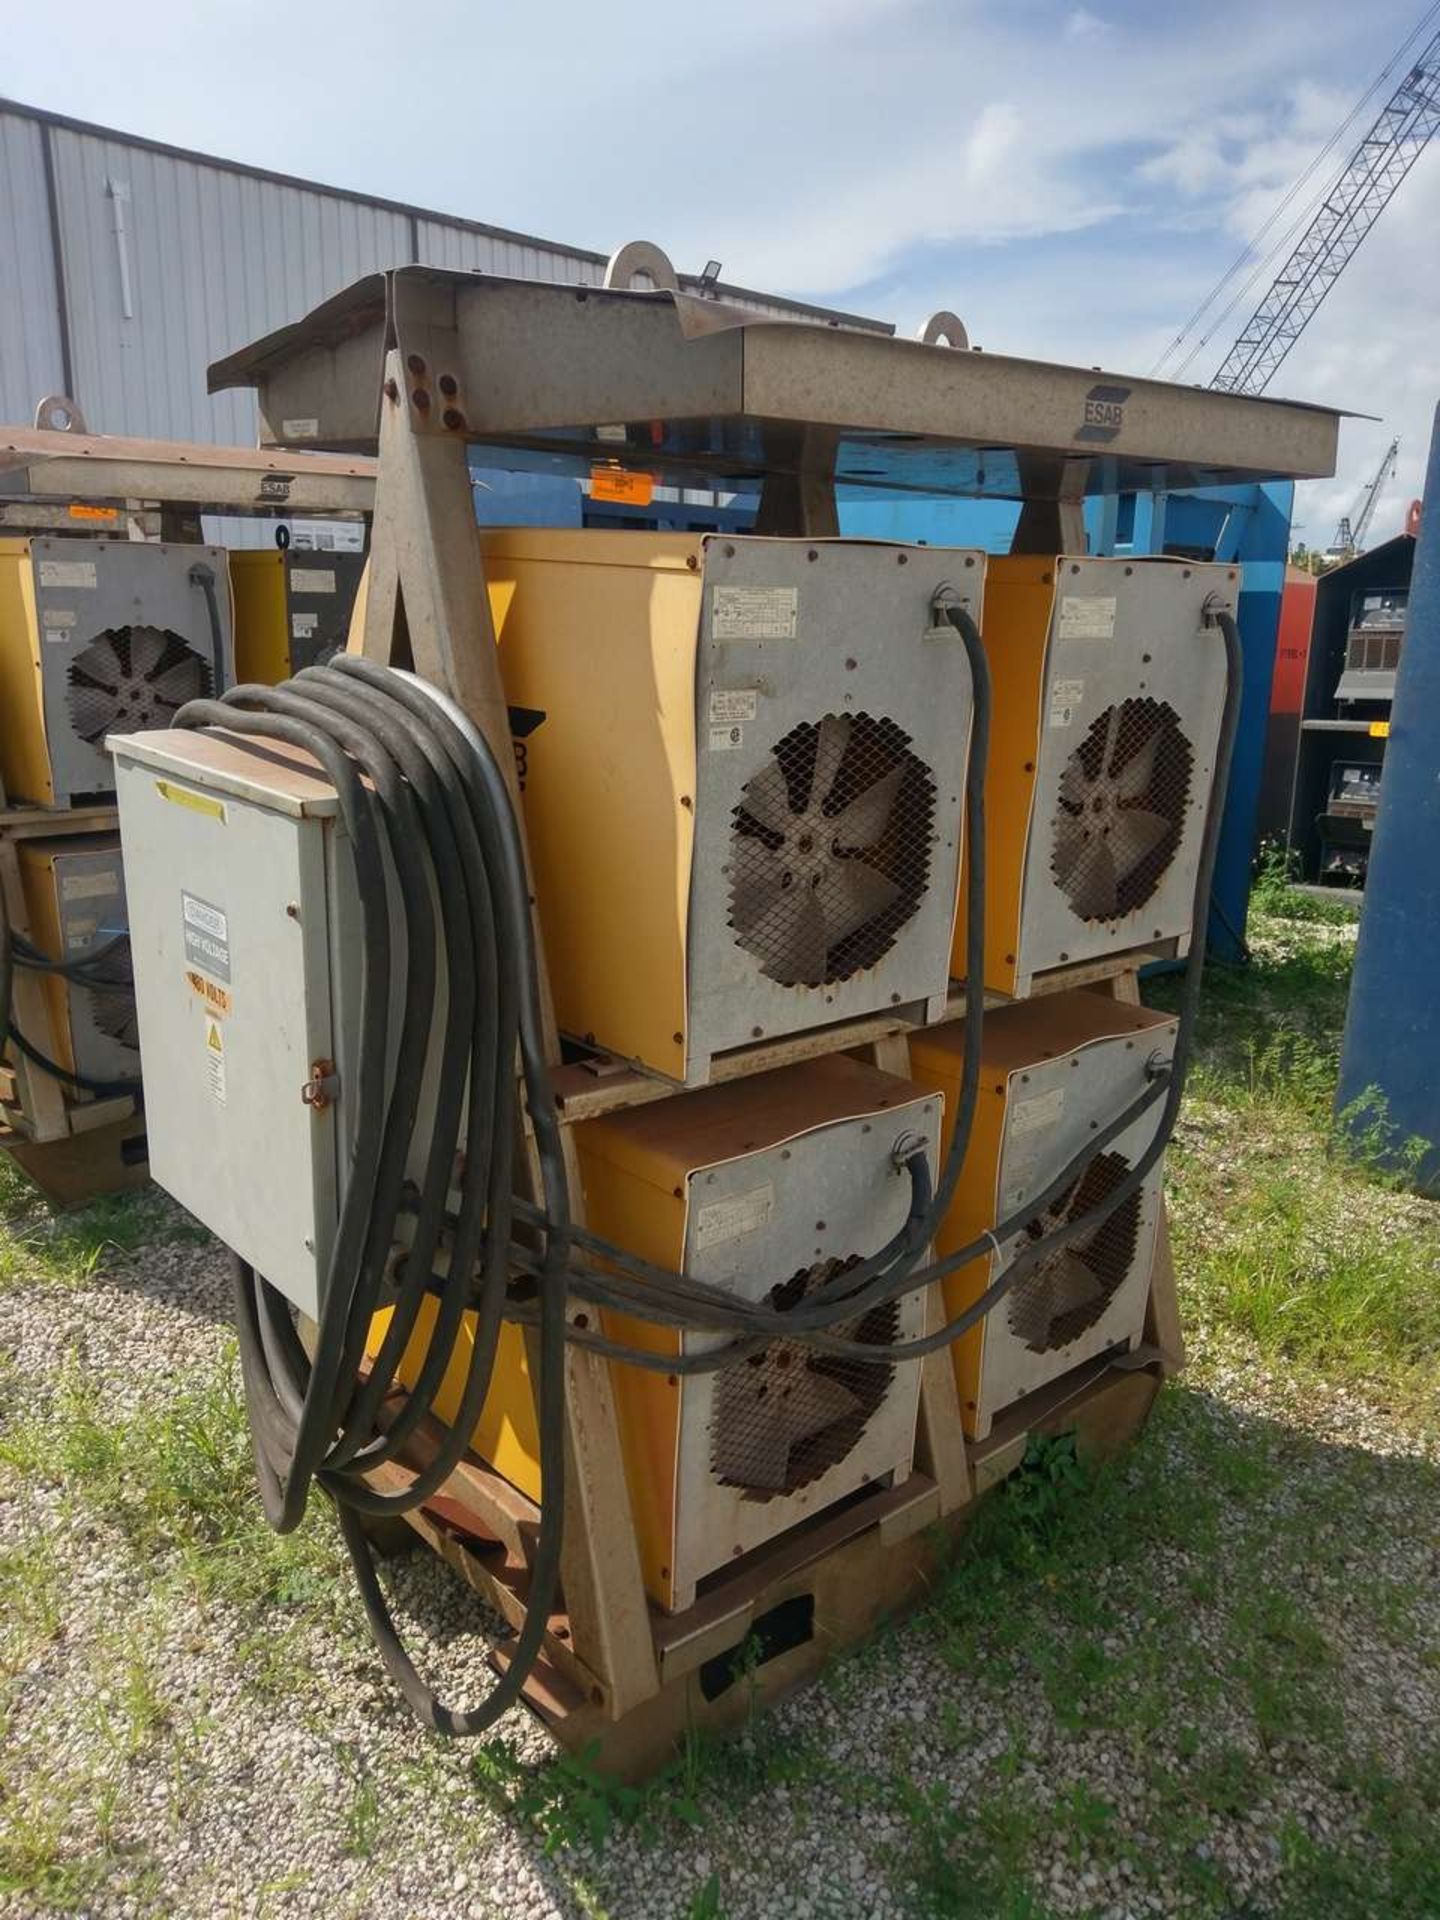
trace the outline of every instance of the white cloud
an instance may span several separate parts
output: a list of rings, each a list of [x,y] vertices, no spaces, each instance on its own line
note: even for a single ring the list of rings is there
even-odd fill
[[[1115,30],[1112,24],[1081,5],[1070,12],[1064,23],[1063,33],[1066,40],[1090,40],[1109,37]]]
[[[603,249],[640,234],[659,241],[683,267],[720,257],[727,277],[895,317],[907,332],[935,306],[953,306],[986,346],[1144,372],[1413,22],[1413,0],[1327,10],[1321,32],[1310,0],[1213,0],[1204,8],[1126,9],[1101,0],[728,0],[723,8],[686,8],[668,0],[557,0],[529,9],[494,0],[433,0],[422,16],[398,19],[386,0],[319,0],[288,12],[282,49],[247,0],[176,9],[153,0],[72,0],[67,9],[12,9],[6,25],[5,90],[22,99],[213,153]],[[1385,414],[1384,426],[1346,428],[1339,479],[1309,490],[1306,515],[1332,524],[1396,430],[1404,442],[1396,500],[1416,487],[1439,370],[1433,315],[1440,306],[1440,186],[1434,153],[1421,163],[1279,377],[1280,390]],[[1187,378],[1208,377],[1243,314],[1218,330]]]

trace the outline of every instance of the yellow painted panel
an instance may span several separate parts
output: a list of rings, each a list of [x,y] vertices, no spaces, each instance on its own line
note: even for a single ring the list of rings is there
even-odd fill
[[[991,740],[986,782],[986,895],[985,988],[1013,994],[1021,961],[1023,885],[1042,718],[1046,654],[1054,599],[1055,560],[1044,556],[1000,556],[987,562],[983,632],[992,685]],[[952,977],[964,978],[968,919],[965,891],[969,854],[965,849],[951,965]]]
[[[30,543],[24,540],[0,539],[0,776],[8,798],[51,807],[56,799],[46,738],[38,624]]]
[[[278,550],[232,550],[229,557],[234,616],[234,648],[237,682],[275,685],[290,676],[291,668],[288,604],[284,554]]]
[[[995,1224],[999,1200],[999,1170],[1008,1104],[1008,1076],[985,1062],[969,1146],[952,1202],[934,1238],[935,1255],[942,1259]],[[929,1092],[942,1094],[941,1162],[950,1149],[958,1102],[963,1022],[954,1022],[911,1037],[911,1079]],[[974,1437],[984,1351],[986,1321],[982,1322],[952,1345],[962,1422],[968,1435]],[[990,1282],[993,1255],[986,1253],[945,1278],[943,1285],[946,1316],[951,1319],[972,1305]]]
[[[687,536],[503,530],[482,533],[481,542],[508,700],[544,715],[527,740],[524,812],[556,1012],[560,1027],[677,1079],[684,1075],[686,952],[696,784],[695,680],[701,582],[687,562],[699,549]]]
[[[33,944],[50,957],[61,957],[64,951],[59,912],[59,888],[54,866],[57,854],[75,844],[71,841],[19,841],[18,850],[22,885]],[[69,1012],[69,985],[60,975],[48,974],[41,977],[54,1039],[54,1061],[67,1073],[74,1073],[75,1063]]]
[[[539,1502],[541,1491],[537,1421],[523,1330],[513,1324],[501,1323],[491,1385],[471,1440],[472,1450],[530,1498]],[[434,1404],[436,1416],[453,1425],[463,1394],[473,1349],[476,1315],[465,1314]],[[413,1385],[423,1366],[438,1311],[438,1302],[428,1296],[421,1304],[416,1324],[396,1372],[403,1383]],[[369,1356],[377,1353],[391,1319],[391,1309],[384,1309],[373,1317],[366,1347]]]

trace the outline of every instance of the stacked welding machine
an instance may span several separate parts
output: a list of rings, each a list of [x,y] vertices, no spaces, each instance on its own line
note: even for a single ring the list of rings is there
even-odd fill
[[[140,1093],[140,1064],[124,880],[107,735],[118,729],[169,726],[185,703],[230,684],[231,619],[225,555],[217,549],[107,537],[114,510],[89,508],[97,531],[0,539],[0,1026],[0,1050],[11,1062],[0,1074],[0,1114],[17,1138],[43,1141],[104,1123],[129,1110]]]
[[[522,816],[556,1014],[577,1070],[642,1077],[651,1097],[573,1127],[586,1226],[575,1226],[547,1074],[522,840],[504,769],[460,708],[422,681],[351,653],[284,684],[191,703],[174,731],[116,742],[124,836],[149,851],[132,878],[142,1031],[177,1063],[149,1126],[156,1173],[241,1254],[238,1303],[263,1490],[278,1525],[295,1524],[311,1474],[336,1495],[368,1607],[391,1669],[434,1725],[469,1733],[493,1716],[442,1709],[410,1668],[385,1611],[361,1519],[385,1504],[361,1471],[425,1423],[431,1460],[408,1484],[443,1517],[449,1476],[465,1460],[499,1476],[550,1520],[565,1467],[563,1340],[608,1361],[644,1583],[655,1610],[679,1613],[768,1544],[912,1472],[923,1356],[948,1350],[969,1441],[1050,1382],[1141,1343],[1159,1215],[1162,1154],[1175,1116],[1199,968],[1191,963],[1178,1021],[1089,986],[1116,956],[1188,952],[1207,893],[1236,699],[1233,569],[1172,561],[1014,557],[854,540],[517,529],[478,535],[507,700],[541,721],[527,737]],[[514,1193],[517,1043],[545,1187],[533,1203]],[[826,1048],[881,1015],[910,1037],[900,1056]],[[528,1619],[549,1618],[559,1549],[554,1527],[535,1560]],[[201,977],[193,1010],[174,989],[181,975]],[[523,1679],[523,1633],[501,1695]]]

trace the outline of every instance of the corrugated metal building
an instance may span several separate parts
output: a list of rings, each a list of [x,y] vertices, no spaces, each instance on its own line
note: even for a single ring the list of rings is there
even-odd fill
[[[0,100],[0,422],[28,422],[40,397],[57,391],[75,398],[91,431],[251,445],[257,427],[246,393],[205,394],[205,368],[216,357],[289,321],[368,272],[410,262],[598,285],[607,256],[423,209],[286,177]],[[883,324],[721,285],[721,295],[758,308],[887,332]]]

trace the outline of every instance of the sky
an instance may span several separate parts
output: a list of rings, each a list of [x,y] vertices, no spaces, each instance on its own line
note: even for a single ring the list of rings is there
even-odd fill
[[[0,94],[159,140],[604,251],[637,236],[658,242],[683,271],[720,259],[724,279],[894,320],[908,334],[938,307],[954,309],[985,348],[1144,375],[1421,17],[1421,0],[1210,0],[1203,6],[1147,0],[731,0],[710,8],[636,0],[431,0],[423,8],[323,0],[281,9],[247,0],[70,1],[65,7],[6,8]],[[1371,540],[1396,532],[1421,485],[1440,373],[1440,139],[1423,155],[1273,383],[1271,392],[1380,416],[1346,424],[1336,479],[1300,489],[1296,537],[1325,546],[1398,433],[1401,464],[1379,507]],[[1183,378],[1208,381],[1270,276],[1217,327]]]

